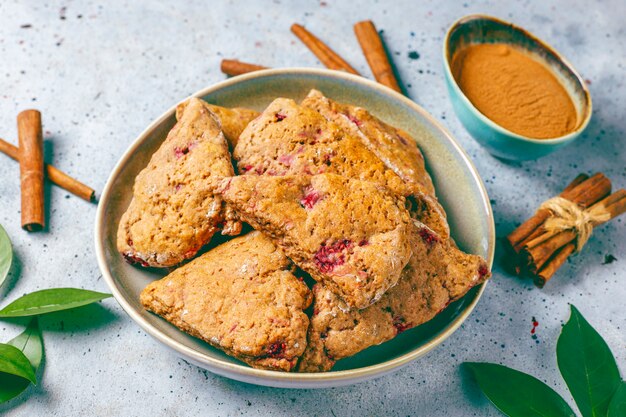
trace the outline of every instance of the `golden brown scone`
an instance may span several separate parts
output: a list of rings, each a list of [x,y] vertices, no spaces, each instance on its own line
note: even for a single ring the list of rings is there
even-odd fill
[[[414,138],[404,131],[387,124],[373,115],[363,108],[336,102],[323,95],[320,91],[313,89],[302,102],[303,106],[313,109],[320,113],[323,117],[359,138],[367,148],[373,152],[387,167],[397,174],[412,191],[412,196],[407,196],[410,206],[410,211],[413,217],[435,230],[440,236],[449,237],[449,229],[446,218],[446,213],[437,200],[432,180],[426,169],[424,158]]]
[[[147,309],[161,316],[182,330],[201,339],[256,368],[286,371],[292,370],[306,346],[306,334],[309,321],[304,311],[311,303],[311,293],[307,286],[291,273],[292,265],[280,249],[261,233],[256,231],[227,242],[174,271],[162,279],[149,284],[141,294],[141,303]]]
[[[240,135],[247,125],[251,121],[259,115],[259,112],[249,109],[237,107],[238,108],[227,108],[207,103],[202,101],[205,106],[215,115],[220,122],[223,133],[230,146],[230,149],[234,149]],[[177,119],[180,119],[180,116],[189,102],[189,100],[179,104],[176,109]]]
[[[361,139],[366,146],[409,185],[416,187],[424,194],[435,196],[435,192],[430,175],[426,172],[424,158],[414,138],[404,131],[389,125],[374,116],[363,108],[336,102],[324,96],[320,91],[313,89],[302,102],[303,106],[316,110],[324,117]]]
[[[290,99],[278,98],[273,101],[242,133],[233,153],[240,174],[281,176],[286,175],[313,175],[323,173],[332,173],[358,179],[376,182],[384,185],[399,195],[410,195],[412,190],[389,168],[356,137],[348,133],[323,117],[316,111],[299,105]]]
[[[313,289],[314,297],[314,311],[308,333],[308,345],[297,369],[302,372],[320,372],[330,370],[337,360],[354,355],[364,349],[390,340],[400,333],[430,320],[450,303],[460,298],[472,288],[489,278],[490,272],[485,260],[479,256],[466,254],[457,249],[449,240],[442,239],[429,228],[416,221],[412,233],[412,243],[413,253],[408,264],[404,269],[397,285],[389,290],[378,302],[363,310],[349,310],[343,301],[322,284],[316,284]]]
[[[218,190],[225,201],[235,209],[242,220],[267,233],[299,267],[342,297],[351,307],[364,308],[372,304],[396,283],[411,254],[409,232],[411,221],[402,197],[395,196],[384,187],[373,183],[330,174],[322,174],[313,176],[286,176],[280,177],[245,175],[223,180]]]
[[[314,109],[299,105],[289,99],[280,98],[273,101],[242,133],[233,153],[240,174],[253,175],[313,175],[321,173],[331,173],[374,182],[384,185],[398,195],[407,196],[412,215],[432,228],[443,236],[450,236],[444,209],[439,204],[434,194],[425,194],[416,181],[405,182],[355,135],[324,117]],[[424,170],[425,179],[430,185],[430,178]],[[417,150],[419,158],[422,154]]]
[[[221,199],[212,193],[216,181],[234,174],[228,147],[218,121],[201,100],[193,98],[179,114],[179,119],[161,146],[153,155],[147,167],[140,172],[135,181],[132,201],[120,221],[117,238],[118,251],[130,262],[153,267],[170,267],[194,256],[201,247],[221,228],[223,234],[239,234],[241,226],[230,209],[224,208]]]

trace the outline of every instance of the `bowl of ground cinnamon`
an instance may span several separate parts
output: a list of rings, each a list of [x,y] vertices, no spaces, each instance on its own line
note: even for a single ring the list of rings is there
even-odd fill
[[[444,58],[446,78],[453,106],[459,118],[471,135],[491,153],[497,157],[510,160],[523,160],[536,159],[570,143],[581,134],[588,124],[592,111],[590,94],[585,84],[574,68],[551,47],[522,28],[493,17],[482,15],[471,15],[462,18],[452,25],[447,34],[444,44]]]

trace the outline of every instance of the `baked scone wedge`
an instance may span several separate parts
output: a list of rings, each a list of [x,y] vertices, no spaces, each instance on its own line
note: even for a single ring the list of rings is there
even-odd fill
[[[224,180],[218,189],[225,201],[235,209],[242,220],[271,236],[295,264],[342,297],[351,308],[364,308],[375,302],[390,288],[395,285],[411,254],[409,230],[411,222],[409,214],[405,208],[403,198],[395,196],[384,187],[373,183],[330,174],[321,174],[312,176],[285,176],[279,177],[246,175]]]
[[[410,195],[412,191],[403,181],[357,138],[323,117],[316,111],[300,105],[291,99],[277,98],[256,119],[249,123],[242,133],[233,153],[240,174],[281,176],[286,175],[314,175],[324,173],[331,173],[353,178],[375,182],[384,185],[399,195]]]
[[[183,111],[179,112],[178,121],[160,147],[153,155],[147,167],[138,174],[134,184],[132,201],[120,221],[117,236],[117,246],[119,251],[129,262],[152,267],[170,267],[194,256],[202,246],[208,242],[215,233],[222,229],[222,234],[239,234],[241,226],[230,209],[223,207],[222,200],[212,192],[217,181],[234,174],[230,153],[219,122],[203,101],[194,98],[189,100]]]
[[[446,218],[446,213],[437,200],[432,180],[426,169],[424,158],[414,138],[406,132],[390,125],[377,118],[364,108],[343,103],[339,103],[323,95],[320,91],[313,89],[302,102],[303,106],[316,110],[325,118],[361,140],[366,147],[370,150],[390,169],[397,174],[412,191],[412,196],[407,196],[407,200],[411,205],[411,215],[434,230],[441,236],[449,238],[449,229]]]
[[[416,221],[412,232],[413,254],[408,264],[404,269],[397,285],[389,290],[378,302],[363,310],[348,309],[346,304],[330,290],[322,284],[316,284],[313,289],[314,297],[314,310],[309,328],[307,348],[298,365],[298,370],[302,372],[320,372],[330,370],[337,360],[351,356],[369,347],[390,340],[401,332],[429,321],[450,303],[460,298],[472,288],[489,278],[490,272],[487,264],[482,257],[464,253],[458,249],[448,240],[442,239],[426,226]]]
[[[201,339],[256,368],[284,371],[293,370],[306,345],[306,335],[309,319],[303,311],[311,304],[311,293],[307,286],[292,274],[293,266],[280,249],[268,238],[261,233],[255,231],[226,242],[176,270],[165,277],[148,285],[141,293],[140,300],[145,308],[161,316],[182,330]]]
[[[323,173],[332,173],[352,178],[370,181],[384,185],[398,195],[406,196],[413,215],[443,236],[450,236],[444,209],[439,205],[432,189],[432,184],[427,172],[423,171],[423,181],[431,186],[423,188],[417,181],[405,181],[366,146],[363,140],[349,130],[342,128],[312,108],[300,105],[290,99],[280,98],[274,100],[259,116],[251,122],[242,133],[233,153],[240,174],[251,175],[313,175]],[[414,164],[423,168],[423,159],[415,145],[415,158],[422,158]]]
[[[365,145],[406,183],[416,188],[424,194],[434,196],[435,192],[430,175],[426,172],[424,158],[414,138],[404,131],[396,128],[386,123],[374,116],[365,109],[360,107],[336,102],[323,95],[320,91],[312,89],[301,104],[315,110],[328,120],[333,122],[339,126],[362,140]]]
[[[219,121],[225,137],[230,146],[230,149],[234,149],[240,135],[245,128],[249,123],[251,121],[259,115],[259,112],[250,109],[238,107],[234,108],[228,108],[219,106],[202,101],[202,102],[216,117]],[[186,106],[190,103],[190,99],[179,104],[176,109],[177,119],[181,118]]]

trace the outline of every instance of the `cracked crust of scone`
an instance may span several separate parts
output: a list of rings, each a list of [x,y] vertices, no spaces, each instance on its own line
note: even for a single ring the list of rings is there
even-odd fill
[[[465,254],[456,248],[450,241],[442,239],[431,229],[416,221],[412,232],[413,254],[397,285],[389,290],[377,303],[363,310],[347,309],[345,303],[331,291],[322,284],[316,284],[313,290],[314,296],[313,313],[309,329],[307,348],[298,365],[298,372],[321,372],[330,370],[337,360],[351,356],[369,347],[393,339],[396,335],[430,320],[452,302],[460,298],[472,288],[489,278],[490,272],[484,259],[476,255]]]
[[[179,114],[179,119],[159,149],[153,154],[148,166],[139,173],[134,184],[132,201],[120,221],[117,238],[118,251],[130,262],[152,267],[170,267],[192,257],[221,229],[223,234],[239,234],[242,226],[232,210],[224,206],[221,199],[212,192],[217,180],[234,175],[230,154],[219,121],[200,99],[191,99]]]
[[[271,236],[293,261],[316,280],[322,282],[343,298],[352,308],[364,308],[375,302],[390,288],[395,285],[411,254],[409,234],[411,220],[402,197],[397,197],[383,186],[373,183],[331,174],[320,174],[312,176],[240,176],[223,180],[218,190],[225,201],[237,211],[241,219]]]
[[[285,371],[293,370],[306,345],[306,334],[309,322],[307,315],[303,311],[311,304],[311,293],[307,286],[292,273],[293,266],[280,249],[269,239],[260,232],[252,232],[217,247],[171,273],[167,276],[150,284],[142,291],[140,301],[145,308],[161,316],[183,331],[201,339],[256,368]]]

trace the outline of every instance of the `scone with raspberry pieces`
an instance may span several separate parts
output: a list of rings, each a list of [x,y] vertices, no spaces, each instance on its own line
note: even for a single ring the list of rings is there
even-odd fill
[[[424,170],[422,157],[415,145],[414,153],[416,170],[422,173],[417,176],[426,186],[419,185],[418,179],[405,181],[357,136],[358,132],[353,134],[349,129],[342,128],[315,110],[298,104],[290,99],[280,98],[275,100],[254,120],[243,131],[233,153],[240,174],[281,176],[286,175],[313,175],[323,173],[331,173],[382,184],[399,196],[406,196],[412,215],[435,230],[442,236],[450,236],[445,212],[436,199],[428,173]]]
[[[152,267],[170,267],[192,257],[221,229],[223,234],[238,234],[242,227],[231,210],[223,206],[222,200],[212,192],[216,182],[234,174],[228,146],[216,117],[200,99],[191,99],[178,114],[178,121],[160,147],[153,155],[147,167],[140,172],[135,181],[132,201],[120,221],[117,236],[117,246],[119,251],[129,262]]]
[[[412,243],[413,253],[396,286],[390,289],[378,302],[363,310],[348,309],[346,304],[329,289],[319,282],[314,287],[314,309],[309,330],[307,348],[298,366],[300,372],[320,372],[330,370],[337,360],[351,356],[369,347],[390,340],[400,333],[430,320],[452,302],[460,298],[473,287],[485,281],[491,275],[487,264],[482,257],[464,253],[458,249],[450,241],[441,238],[429,228],[416,221],[412,231]]]
[[[312,176],[285,176],[279,177],[246,175],[223,180],[218,190],[225,201],[235,209],[242,220],[270,235],[292,260],[298,266],[343,298],[349,307],[360,309],[371,305],[396,283],[411,254],[409,233],[411,221],[402,197],[397,197],[386,188],[374,183],[330,174],[321,174]]]
[[[256,368],[284,371],[293,370],[306,345],[306,335],[309,319],[303,311],[311,304],[311,293],[307,286],[292,273],[293,266],[280,249],[260,232],[253,232],[244,236],[238,237],[215,248],[163,278],[148,285],[141,294],[140,301],[145,308],[161,316],[182,330],[201,339]]]
[[[234,108],[227,108],[207,103],[203,101],[202,102],[216,117],[219,121],[223,132],[226,139],[229,144],[231,149],[234,149],[240,135],[247,125],[255,118],[259,115],[259,112],[250,109],[238,107]],[[184,110],[191,100],[187,100],[177,106],[176,111],[177,119],[180,119]]]
[[[426,172],[424,158],[414,138],[404,131],[387,124],[370,113],[366,109],[356,106],[336,102],[323,95],[320,91],[312,89],[301,104],[315,110],[328,120],[336,124],[357,137],[375,154],[406,183],[416,188],[424,194],[434,196],[435,192],[430,175]]]
[[[332,173],[348,177],[375,182],[384,185],[399,195],[411,195],[411,189],[389,168],[357,138],[323,117],[316,111],[299,105],[291,99],[277,98],[258,117],[250,123],[242,133],[233,153],[240,174],[280,176],[287,175],[314,175],[324,173]]]

